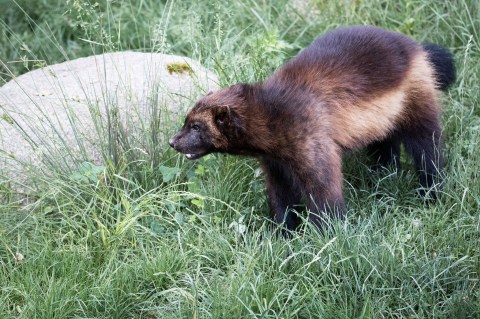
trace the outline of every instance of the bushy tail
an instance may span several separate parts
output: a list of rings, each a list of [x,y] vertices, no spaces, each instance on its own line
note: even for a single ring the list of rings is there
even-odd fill
[[[454,59],[452,53],[446,49],[438,45],[431,43],[423,43],[422,45],[424,49],[428,54],[428,58],[434,69],[438,86],[442,91],[446,91],[455,81],[456,77],[456,71],[454,63]]]

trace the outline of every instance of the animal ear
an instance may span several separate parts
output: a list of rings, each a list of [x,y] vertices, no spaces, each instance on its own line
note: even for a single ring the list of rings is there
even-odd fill
[[[216,125],[220,128],[223,127],[230,125],[232,121],[232,113],[229,107],[227,106],[218,106],[215,111],[214,117]]]
[[[227,106],[218,106],[214,115],[215,123],[219,129],[225,133],[228,131],[239,131],[243,129],[243,122],[238,114],[231,107]]]

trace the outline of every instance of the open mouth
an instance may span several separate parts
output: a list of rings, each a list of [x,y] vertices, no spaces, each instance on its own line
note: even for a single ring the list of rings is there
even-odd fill
[[[187,153],[186,155],[185,153],[186,158],[190,160],[194,160],[199,158],[203,156],[203,153],[199,153],[195,154],[191,153]]]

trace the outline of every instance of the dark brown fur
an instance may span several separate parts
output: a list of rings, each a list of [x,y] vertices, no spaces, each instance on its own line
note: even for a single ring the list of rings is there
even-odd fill
[[[420,183],[426,190],[434,187],[440,180],[437,173],[443,168],[440,141],[441,129],[439,119],[439,86],[444,87],[451,83],[439,83],[438,68],[429,60],[430,54],[422,46],[404,35],[372,27],[351,27],[333,31],[318,39],[282,67],[264,82],[257,84],[239,84],[210,94],[200,99],[186,117],[184,128],[170,140],[171,146],[193,159],[215,152],[254,156],[260,159],[266,178],[267,191],[274,220],[293,230],[298,224],[297,216],[288,211],[304,201],[311,213],[308,218],[317,225],[323,225],[322,213],[343,217],[345,212],[342,188],[341,158],[344,151],[368,146],[377,164],[384,166],[392,162],[399,168],[400,143],[405,143],[406,151],[412,155],[420,175]],[[450,55],[445,55],[440,61],[453,66]]]

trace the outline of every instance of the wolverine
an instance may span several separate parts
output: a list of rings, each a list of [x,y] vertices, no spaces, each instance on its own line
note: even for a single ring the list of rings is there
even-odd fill
[[[236,85],[210,93],[200,99],[187,115],[182,129],[170,139],[169,145],[192,161],[213,152],[252,156],[259,159],[265,175],[267,193],[273,220],[289,230],[294,230],[300,222],[294,207],[304,204],[309,212],[309,221],[322,228],[331,217],[344,218],[346,211],[343,194],[342,155],[348,151],[367,148],[377,168],[392,165],[398,169],[401,144],[412,158],[419,176],[422,194],[434,198],[440,186],[443,165],[440,116],[440,91],[444,91],[455,81],[455,68],[452,54],[443,47],[431,43],[421,44],[402,34],[370,26],[353,26],[330,31],[312,43],[261,83]]]

